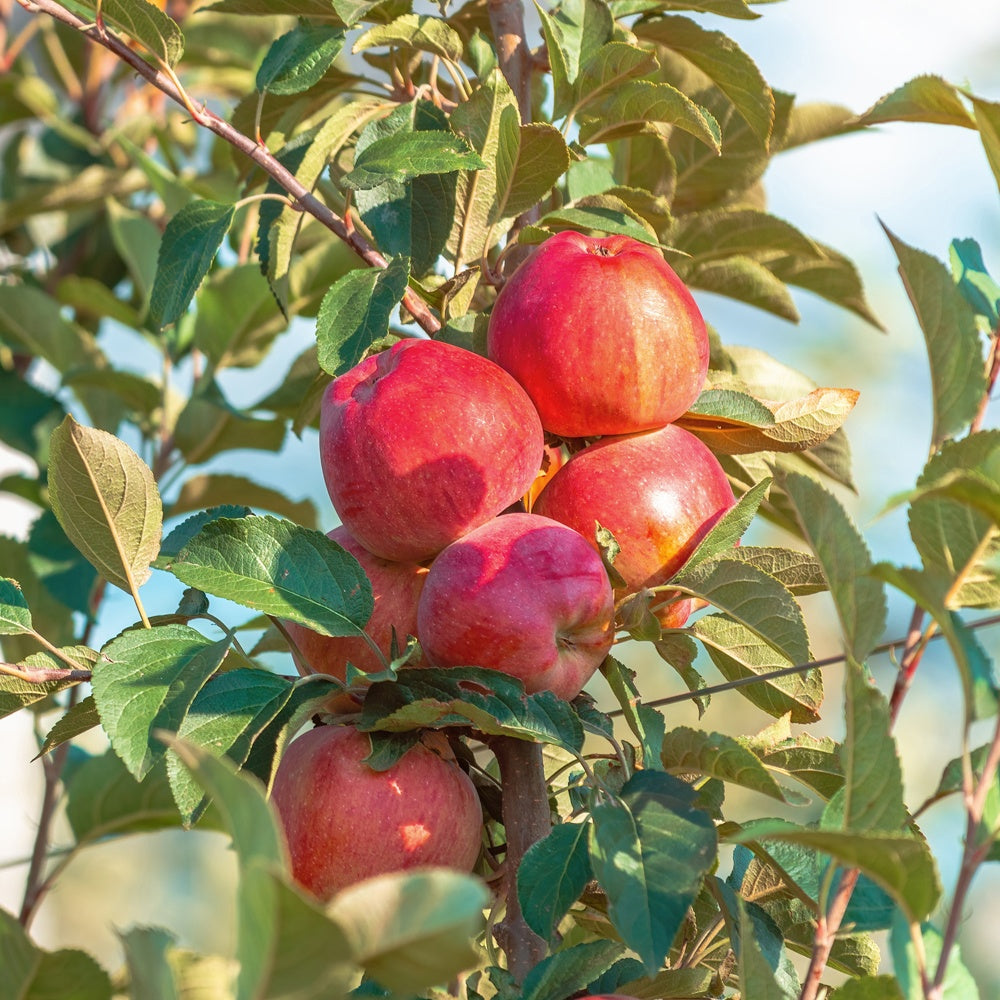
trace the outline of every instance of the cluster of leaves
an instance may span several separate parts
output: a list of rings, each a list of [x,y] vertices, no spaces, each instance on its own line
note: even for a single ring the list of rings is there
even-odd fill
[[[0,923],[0,951],[16,956],[26,997],[72,982],[78,996],[171,995],[208,984],[221,996],[329,996],[348,991],[417,993],[477,964],[467,996],[562,1000],[581,989],[645,996],[799,996],[793,953],[809,955],[839,872],[861,873],[828,963],[858,980],[836,995],[892,1000],[921,994],[920,970],[943,949],[929,923],[942,894],[933,858],[905,802],[889,702],[869,683],[865,666],[884,630],[887,583],[911,597],[947,640],[964,684],[967,723],[997,714],[992,665],[960,611],[1000,606],[995,560],[1000,512],[999,435],[976,429],[1000,322],[1000,295],[971,240],[953,244],[951,270],[889,234],[929,351],[934,411],[932,459],[905,501],[920,568],[876,564],[832,489],[852,486],[844,423],[856,394],[815,384],[764,353],[714,344],[710,383],[682,423],[718,453],[741,500],[664,589],[623,607],[622,638],[642,642],[678,671],[703,713],[711,709],[698,651],[775,723],[743,738],[667,722],[614,657],[602,668],[627,732],[583,695],[570,705],[492,675],[390,668],[369,690],[358,723],[373,735],[373,758],[386,767],[423,727],[544,743],[554,827],[523,858],[516,885],[521,910],[549,953],[521,982],[467,945],[482,929],[485,895],[477,879],[420,875],[369,888],[385,905],[345,893],[324,912],[292,888],[265,794],[285,744],[330,695],[332,679],[283,677],[259,658],[281,641],[270,632],[248,653],[239,639],[280,618],[332,635],[358,635],[371,613],[371,589],[355,560],[318,531],[315,507],[247,477],[215,473],[211,460],[235,449],[281,450],[286,434],[313,426],[323,385],[389,339],[422,331],[482,351],[484,323],[508,259],[558,229],[625,234],[662,248],[685,282],[796,320],[790,286],[817,294],[877,325],[849,260],[767,212],[762,180],[773,157],[800,145],[886,121],[927,121],[976,128],[1000,179],[1000,108],[932,77],[911,81],[862,115],[775,92],[732,39],[677,11],[756,18],[743,0],[572,0],[539,12],[542,47],[526,90],[502,59],[485,4],[419,15],[403,0],[224,0],[176,21],[143,0],[80,1],[57,7],[94,18],[190,106],[173,108],[115,55],[38,13],[35,38],[0,81],[4,136],[0,226],[8,267],[0,292],[0,430],[4,443],[32,458],[39,470],[0,483],[38,510],[26,542],[0,537],[1,712],[35,711],[46,756],[99,725],[112,749],[64,767],[65,806],[76,849],[104,838],[180,824],[228,831],[240,857],[236,972],[222,960],[182,952],[165,930],[132,930],[122,937],[128,967],[120,984],[79,952],[42,953],[11,916]],[[847,650],[846,737],[838,742],[791,728],[818,719],[821,689],[799,602],[827,591]],[[263,368],[291,318],[315,321],[316,338],[272,393],[241,409],[226,396],[232,371]],[[133,595],[140,621],[98,647],[92,644],[107,583]],[[725,808],[727,787],[750,789],[799,819],[735,821]],[[148,616],[139,592],[155,568],[189,587],[173,613]],[[682,593],[712,606],[685,629],[662,631],[649,606]],[[966,790],[993,765],[987,746],[948,767],[936,798]],[[798,548],[733,546],[758,513],[787,530]],[[127,369],[106,347],[109,335],[156,358],[159,374]],[[997,795],[987,798],[974,848],[993,858]],[[494,781],[483,788],[490,837],[500,858],[504,837]],[[896,977],[881,977],[873,931],[890,929]],[[210,597],[234,602],[255,616],[231,625],[210,612]],[[948,986],[964,989],[968,973],[949,962]],[[716,870],[723,845],[735,851],[728,876]],[[200,143],[191,117],[225,140]]]

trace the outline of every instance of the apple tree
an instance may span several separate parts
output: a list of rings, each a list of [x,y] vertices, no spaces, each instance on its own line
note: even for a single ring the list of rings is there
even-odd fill
[[[7,765],[41,770],[45,788],[22,900],[0,912],[0,977],[17,997],[390,997],[557,1000],[588,996],[925,1000],[979,995],[956,946],[969,889],[981,867],[1000,858],[1000,728],[994,667],[979,632],[999,605],[1000,437],[985,422],[999,367],[1000,293],[973,238],[927,253],[885,228],[927,349],[933,419],[927,464],[916,482],[898,485],[916,555],[905,563],[877,562],[843,502],[854,487],[845,425],[857,391],[819,384],[768,353],[733,346],[736,330],[702,330],[705,348],[656,340],[672,306],[637,279],[623,296],[567,255],[550,274],[546,314],[523,294],[529,266],[569,240],[635,248],[671,275],[686,330],[705,291],[796,321],[793,291],[818,296],[880,328],[850,259],[768,211],[765,180],[771,160],[804,145],[893,120],[975,129],[1000,181],[1000,105],[934,76],[906,81],[863,113],[774,90],[726,29],[727,19],[766,18],[761,0],[569,0],[527,8],[517,0],[416,5],[403,0],[1,0],[0,5],[0,440],[34,464],[0,483],[32,511],[27,537],[0,536],[0,710],[32,715],[39,757]],[[121,928],[122,967],[32,940],[32,920],[68,862],[95,843],[173,827],[226,834],[238,859],[233,956],[182,947],[167,927]],[[598,654],[569,681],[538,683],[533,661],[492,654],[485,624],[458,635],[470,616],[527,639],[549,595],[539,576],[515,599],[468,568],[515,563],[515,526],[543,514],[570,525],[519,565],[595,582]],[[649,522],[605,524],[550,483],[598,483],[591,457],[619,449],[603,493],[633,512],[668,464],[719,469],[715,507],[674,562],[631,576]],[[964,709],[953,725],[964,746],[927,802],[907,802],[894,726],[932,640],[948,648]],[[333,437],[329,386],[437,345],[449,360],[388,410]],[[558,381],[584,376],[566,408],[611,385],[609,405],[669,388],[675,410],[641,425],[552,423]],[[532,395],[488,445],[439,401],[448,393],[494,416],[507,405],[464,376],[490,356]],[[957,880],[945,886],[919,819],[946,798],[964,804]],[[454,508],[500,482],[488,513],[424,550],[415,540],[442,491]],[[416,445],[452,449],[420,480],[377,465],[407,427]],[[844,663],[842,739],[813,734],[824,704],[824,665]],[[263,481],[256,471],[297,440],[309,443],[314,468],[298,480]],[[711,699],[733,688],[770,721],[730,736]],[[322,509],[301,494],[322,463],[341,486],[351,447],[360,477]],[[392,592],[431,593],[412,622],[386,616],[385,562],[396,566]],[[805,623],[818,606],[838,625],[838,649],[814,649]],[[305,751],[302,734],[355,749],[323,770]],[[350,504],[368,516],[366,544],[331,530]],[[886,632],[890,590],[913,607],[906,636]],[[527,374],[507,335],[533,310]],[[301,853],[337,868],[326,892],[311,881]],[[328,815],[346,829],[337,854],[321,840]],[[389,860],[389,823],[418,863]],[[113,595],[131,601],[127,624],[108,626]],[[309,345],[282,362],[290,331],[307,329]],[[657,436],[655,473],[642,468],[644,433]],[[401,812],[389,810],[360,786],[394,790]],[[643,359],[631,384],[617,385],[632,350]],[[655,674],[672,671],[680,691],[660,697]],[[461,445],[476,480],[452,478]],[[247,381],[275,388],[240,402]],[[413,548],[376,550],[394,532]],[[582,346],[567,338],[598,315]],[[167,878],[151,855],[146,878]],[[60,815],[72,841],[54,839]]]

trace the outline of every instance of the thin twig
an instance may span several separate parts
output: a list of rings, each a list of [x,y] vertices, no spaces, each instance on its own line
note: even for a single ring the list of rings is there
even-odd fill
[[[49,856],[50,828],[59,799],[63,771],[71,745],[68,741],[58,747],[50,756],[42,758],[44,784],[43,799],[31,858],[25,884],[25,889],[19,916],[19,923],[27,929],[51,881],[42,875]],[[74,706],[79,688],[72,688],[68,695],[67,710]]]
[[[846,654],[842,653],[800,664],[748,676],[706,687],[669,696],[643,703],[651,707],[657,707],[689,701],[772,680],[842,663],[846,660]],[[905,639],[897,639],[882,644],[874,648],[871,655],[879,655],[893,652],[901,646],[906,650],[909,636]],[[994,615],[966,623],[965,628],[972,630],[988,627],[1000,624],[1000,615]],[[621,709],[613,709],[606,714],[613,717],[623,714]],[[941,638],[941,633],[934,633],[927,641]]]
[[[108,49],[148,82],[178,104],[192,112],[197,122],[243,153],[292,196],[295,202],[348,245],[369,266],[384,268],[388,261],[361,234],[348,228],[343,219],[315,196],[263,146],[244,134],[206,107],[195,109],[191,99],[180,85],[172,70],[159,70],[110,32],[103,35],[97,25],[89,24],[51,0],[17,0],[28,11],[40,11],[79,31],[93,42]],[[441,329],[441,323],[424,300],[408,288],[403,297],[403,305],[425,332],[432,335]]]

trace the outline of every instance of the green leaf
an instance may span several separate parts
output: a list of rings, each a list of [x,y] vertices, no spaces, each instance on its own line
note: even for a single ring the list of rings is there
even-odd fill
[[[653,645],[658,655],[675,670],[684,682],[688,690],[694,694],[707,685],[705,679],[693,666],[698,654],[697,644],[688,635],[677,633],[665,635]],[[708,706],[710,700],[709,696],[697,696],[692,699],[698,709],[699,717],[703,715]]]
[[[976,125],[978,129],[987,159],[998,185],[1000,185],[1000,103],[988,101],[969,95],[972,102]]]
[[[365,880],[338,893],[326,911],[343,929],[357,961],[364,967],[366,974],[388,989],[408,993],[437,984],[475,966],[481,958],[473,940],[480,933],[484,923],[483,911],[490,901],[484,884],[472,875],[441,869],[407,873],[397,872]]]
[[[769,546],[757,546],[741,545],[730,550],[726,558],[746,561],[777,579],[794,595],[803,596],[827,590],[827,585],[820,562],[812,554],[796,550]]]
[[[353,169],[342,177],[343,184],[352,189],[372,189],[390,181],[403,182],[426,174],[445,174],[459,170],[479,170],[488,166],[462,137],[448,131],[397,132],[375,140],[356,155]]]
[[[934,413],[931,449],[936,450],[944,440],[958,436],[974,418],[986,387],[983,354],[973,314],[942,263],[936,259],[905,244],[883,225],[899,261],[899,271],[926,341],[930,364]]]
[[[878,100],[871,108],[859,117],[860,125],[869,125],[900,121],[933,123],[975,128],[976,124],[960,97],[957,88],[940,77],[933,75],[923,75],[914,78]]]
[[[151,564],[159,550],[163,511],[152,472],[133,450],[110,433],[83,426],[68,416],[52,435],[49,475],[49,496],[52,508],[67,536],[92,565],[110,582],[129,593],[134,593],[149,577]]]
[[[677,273],[688,286],[721,295],[752,306],[792,322],[799,322],[800,316],[787,285],[771,271],[766,264],[746,255],[735,254],[718,260],[694,260],[689,262],[676,257],[671,258]]]
[[[247,16],[287,16],[307,18],[311,20],[330,21],[340,24],[342,19],[338,9],[347,0],[307,0],[218,0],[205,9],[216,13]],[[369,8],[377,4],[371,3]]]
[[[692,567],[683,569],[669,581],[669,586],[705,600],[728,614],[730,618],[755,634],[780,654],[797,663],[807,662],[811,657],[808,638],[800,607],[783,585],[748,563],[719,556]]]
[[[706,647],[713,662],[727,680],[737,681],[797,665],[748,627],[723,615],[710,614],[697,619],[692,626],[693,633]],[[737,688],[741,694],[754,704],[775,717],[790,713],[792,721],[798,723],[815,722],[819,717],[818,710],[823,698],[822,674],[817,668],[753,682]]]
[[[555,119],[564,116],[571,106],[578,89],[575,85],[583,68],[612,37],[614,22],[607,5],[599,0],[568,0],[549,12],[536,2],[536,6],[547,50],[552,74],[555,100],[553,115]]]
[[[495,213],[494,207],[501,187],[499,169],[501,149],[508,164],[514,158],[510,151],[518,148],[521,122],[515,98],[502,73],[496,68],[479,86],[468,100],[461,102],[450,117],[451,128],[466,141],[488,166],[476,172],[459,172],[456,189],[456,211],[446,247],[458,273],[471,261],[478,261],[501,235],[490,223]]]
[[[957,286],[977,314],[984,317],[990,330],[995,330],[1000,324],[1000,285],[987,272],[978,242],[973,239],[954,239],[949,246],[949,259],[953,276]]]
[[[716,732],[707,732],[687,727],[678,727],[665,734],[662,751],[662,762],[668,772],[679,775],[697,774],[745,787],[784,802],[786,796],[756,755],[735,738]]]
[[[187,543],[197,535],[205,525],[212,521],[224,518],[234,519],[253,515],[251,508],[240,505],[221,505],[201,512],[188,518],[181,524],[170,532],[161,545],[160,554],[153,564],[158,569],[168,569],[172,560],[177,556]]]
[[[996,606],[996,582],[992,562],[999,545],[995,537],[1000,511],[997,494],[1000,483],[997,471],[1000,460],[1000,432],[989,430],[971,434],[959,441],[945,442],[938,453],[931,458],[918,478],[915,490],[905,497],[911,501],[908,516],[910,535],[928,572],[938,575],[948,588],[948,604],[952,607]]]
[[[174,443],[189,464],[200,464],[225,451],[245,448],[261,451],[279,451],[286,437],[286,422],[283,418],[261,419],[240,411],[229,404],[213,380],[200,388],[199,393],[190,398],[178,418],[174,433]]]
[[[837,612],[849,654],[858,663],[864,662],[874,648],[885,628],[887,611],[883,585],[870,575],[872,561],[866,543],[837,499],[814,480],[805,476],[792,474],[782,477],[781,485],[793,505],[803,536],[817,555]]]
[[[841,757],[844,764],[845,783],[843,793],[843,825],[845,830],[860,833],[871,831],[893,833],[903,830],[909,821],[903,797],[902,775],[898,753],[891,733],[892,723],[887,701],[871,681],[863,667],[849,659],[847,665],[845,708],[846,730]]]
[[[212,641],[186,625],[169,624],[125,632],[106,645],[93,673],[93,692],[103,726],[115,750],[135,777],[141,780],[167,749],[153,734],[154,729],[176,732],[199,690],[219,667],[230,645],[230,638]]]
[[[590,843],[591,859],[595,876],[608,895],[608,915],[625,944],[637,954],[650,975],[660,967],[716,855],[716,832],[709,814],[692,806],[694,792],[680,780],[661,772],[639,771],[625,785],[618,800],[596,806],[592,811],[593,823]]]
[[[0,577],[0,635],[10,635],[28,632],[32,632],[31,615],[26,600],[19,584],[16,580]]]
[[[100,725],[100,718],[93,695],[89,695],[71,708],[50,729],[37,756],[42,756],[59,746]]]
[[[738,900],[738,937],[739,979],[741,989],[745,995],[789,999],[798,995],[800,985],[794,981],[794,993],[788,988],[791,984],[786,980],[779,984],[779,977],[784,970],[780,968],[781,959],[789,961],[784,952],[781,935],[774,926],[765,920],[760,909],[747,904],[742,900]]]
[[[172,67],[180,60],[184,50],[184,37],[177,23],[155,5],[145,0],[104,0],[100,4],[95,0],[73,0],[67,6],[96,15],[98,5],[104,20],[133,40],[140,42],[149,53],[165,62]]]
[[[178,496],[169,506],[169,515],[173,517],[185,513],[223,505],[228,501],[238,501],[251,507],[276,513],[308,528],[316,528],[318,516],[315,503],[309,498],[294,502],[281,491],[260,484],[242,476],[226,474],[201,474],[186,479]]]
[[[256,775],[266,787],[270,787],[277,761],[284,746],[308,715],[316,711],[339,687],[331,678],[317,674],[295,682],[260,669],[237,668],[211,678],[199,691],[178,729],[178,736],[192,745],[208,750],[217,756],[225,755],[237,765]],[[172,752],[167,753],[167,769],[172,793],[184,823],[188,825],[198,820],[208,802],[199,785]]]
[[[652,977],[643,977],[634,981],[616,983],[613,988],[629,991],[620,995],[637,998],[635,1000],[661,1000],[661,998],[677,998],[683,1000],[693,997],[710,997],[713,989],[714,970],[706,967],[697,968],[678,968],[663,971]]]
[[[295,997],[304,1000],[318,1000],[346,996],[351,983],[358,978],[345,932],[316,902],[279,875],[272,867],[254,863],[244,868],[240,882],[238,907],[237,954],[241,959],[236,1000],[256,1000],[260,997],[275,998]]]
[[[765,403],[737,389],[709,388],[703,392],[689,410],[676,423],[693,433],[720,454],[742,454],[760,451],[797,452],[814,448],[838,431],[856,404],[859,393],[854,389],[824,388],[815,389],[803,396],[785,401]]]
[[[522,1000],[563,1000],[567,989],[577,991],[587,988],[595,978],[608,971],[615,962],[621,958],[622,946],[616,941],[596,940],[573,945],[564,948],[544,959],[524,977]]]
[[[57,301],[37,288],[25,285],[0,284],[0,337],[9,345],[31,355],[43,358],[55,367],[60,373],[80,368],[107,368],[107,363],[95,340],[80,328],[63,317]]]
[[[84,616],[87,621],[93,620],[94,612],[93,604],[97,574],[93,567],[81,554],[68,538],[51,510],[44,510],[40,516],[32,523],[28,539],[28,548],[32,564],[44,588],[59,601],[71,610]]]
[[[962,680],[967,722],[996,715],[1000,698],[991,659],[978,642],[973,631],[964,624],[958,614],[945,608],[944,601],[949,580],[929,571],[924,572],[880,562],[872,570],[878,577],[910,597],[932,615],[947,643]]]
[[[160,245],[156,275],[150,298],[149,321],[157,331],[177,322],[185,313],[203,279],[208,272],[231,226],[235,213],[233,205],[206,200],[189,203],[168,222]]]
[[[311,901],[282,881],[278,874],[286,869],[284,842],[277,819],[265,798],[263,788],[255,778],[236,772],[232,763],[176,738],[168,738],[170,747],[215,804],[237,854],[239,866],[236,956],[240,963],[236,1000],[256,1000],[260,997],[295,996],[310,1000],[342,995],[348,984],[350,953],[343,930]]]
[[[742,495],[736,505],[725,512],[701,540],[681,569],[692,568],[723,552],[729,555],[737,551],[737,543],[748,528],[771,484],[771,479],[764,479]],[[738,559],[749,563],[750,559],[741,553]],[[767,573],[766,568],[758,563],[752,563],[757,568]]]
[[[638,36],[658,43],[677,53],[701,70],[729,99],[766,149],[770,141],[775,117],[775,104],[772,92],[756,65],[731,38],[721,32],[707,30],[688,18],[671,16],[640,20],[634,28]]]
[[[66,784],[66,816],[76,843],[81,845],[96,842],[104,838],[179,826],[179,819],[170,792],[162,759],[140,783],[130,774],[121,759],[110,749],[103,755],[89,758],[70,772]]]
[[[437,17],[410,13],[402,15],[387,24],[374,26],[357,38],[351,52],[356,53],[372,48],[385,47],[420,50],[427,52],[454,63],[462,61],[464,47],[461,35],[445,21]]]
[[[720,150],[722,139],[718,124],[713,115],[670,84],[639,80],[629,82],[618,88],[603,102],[589,107],[580,117],[579,142],[584,146],[607,142],[648,132],[659,133],[667,126],[672,126],[690,134],[716,153]]]
[[[255,83],[256,89],[262,93],[288,95],[302,93],[318,83],[341,51],[346,38],[346,32],[342,29],[319,23],[300,22],[290,31],[276,39],[271,45],[258,70]]]
[[[135,291],[144,311],[149,298],[155,277],[157,254],[161,238],[160,229],[145,214],[126,208],[113,198],[106,202],[109,231],[115,247],[128,268]]]
[[[944,945],[941,933],[929,923],[921,924],[919,936],[921,940],[920,955],[916,950],[911,929],[907,922],[897,918],[892,927],[890,942],[894,970],[898,983],[897,991],[902,1000],[922,1000],[924,993],[921,969],[926,969],[933,978],[942,955]],[[974,978],[965,966],[958,943],[954,942],[948,954],[945,975],[940,995],[948,1000],[980,1000],[982,994]]]
[[[54,397],[42,392],[14,372],[0,369],[0,436],[6,446],[22,452],[38,462],[42,468],[48,463],[48,441],[52,431],[65,415],[65,409]]]
[[[894,835],[872,831],[861,835],[843,831],[808,829],[778,820],[761,820],[746,825],[727,839],[737,843],[750,844],[760,840],[766,846],[773,841],[790,843],[810,848],[829,855],[846,867],[858,867],[893,897],[911,920],[918,921],[927,916],[936,906],[941,894],[941,887],[934,859],[926,843],[914,836]]]
[[[452,226],[458,173],[424,174],[405,182],[390,179],[370,190],[357,190],[355,199],[362,220],[371,231],[383,252],[396,256],[410,256],[413,276],[420,276],[432,268],[444,249]],[[448,117],[428,100],[418,100],[399,107],[388,115],[370,123],[359,135],[355,151],[356,160],[375,142],[388,136],[418,132],[441,132],[448,129]]]
[[[266,356],[276,336],[284,330],[287,323],[258,267],[253,262],[214,272],[197,293],[196,312],[193,318],[193,343],[207,355],[217,370],[226,367],[252,368],[260,364]]]
[[[787,128],[780,142],[771,145],[778,151],[783,151],[816,142],[823,139],[861,130],[856,113],[844,106],[827,102],[817,101],[795,104],[790,111]]]
[[[868,977],[848,980],[836,990],[837,1000],[906,1000],[900,992],[899,984],[894,976],[888,975],[881,975],[873,977]]]
[[[557,209],[546,214],[539,222],[538,226],[553,231],[569,229],[578,231],[625,235],[649,245],[659,245],[656,236],[642,223],[636,220],[619,199],[611,198],[612,204],[594,205],[579,205]],[[540,237],[530,242],[539,242],[549,234],[543,229],[533,227]]]
[[[556,927],[591,879],[592,873],[588,845],[589,827],[587,823],[569,822],[554,826],[548,834],[529,848],[518,867],[517,884],[518,899],[525,920],[529,927],[544,939],[551,940]]]
[[[30,681],[0,672],[0,719],[12,714],[28,706],[45,699],[50,695],[74,686],[83,681],[63,678],[41,681]],[[60,663],[59,667],[65,669],[65,664]]]
[[[311,191],[324,171],[354,133],[362,128],[372,118],[384,112],[386,102],[376,97],[362,97],[338,108],[325,119],[307,146],[295,151],[299,159],[297,164],[288,164],[298,182]],[[277,202],[271,201],[261,206],[256,250],[261,264],[277,297],[284,302],[292,295],[296,274],[290,271],[291,258],[303,224],[302,213],[285,206],[272,215],[267,210],[279,208]],[[336,240],[316,248],[314,252],[338,263],[333,278],[339,277],[348,270],[364,265],[343,242]],[[326,280],[322,287],[323,293],[332,281]],[[283,192],[275,185],[275,193]]]
[[[130,986],[133,996],[141,996],[150,1000],[179,1000],[178,988],[170,962],[171,954],[176,942],[173,934],[163,928],[153,927],[134,927],[125,933],[119,932],[119,937],[124,951]]]
[[[356,635],[362,632],[372,610],[371,586],[357,560],[323,533],[269,516],[233,519],[221,518],[207,522],[171,561],[169,569],[181,582],[211,594],[277,617],[290,619],[324,635]]]
[[[646,76],[658,69],[658,61],[651,51],[619,41],[611,41],[598,48],[586,63],[574,86],[575,109],[579,109],[594,101],[602,98],[626,80]]]
[[[885,329],[868,304],[859,272],[850,259],[830,247],[815,243],[820,256],[816,258],[792,255],[770,259],[767,264],[768,270],[779,280],[802,288],[854,313],[879,330]]]
[[[112,1000],[112,987],[108,974],[85,952],[73,948],[50,952],[38,948],[30,939],[16,917],[0,909],[0,958],[4,972],[4,990],[7,996],[21,1000],[54,1000],[59,997],[73,997],[79,1000]]]
[[[373,343],[387,334],[391,316],[406,290],[409,271],[409,258],[396,256],[386,268],[351,271],[332,286],[322,302],[317,319],[316,330],[319,366],[334,377],[347,371],[359,362]]]
[[[665,728],[665,720],[657,710],[641,703],[639,692],[634,683],[635,673],[610,655],[600,668],[620,705],[625,721],[640,742],[643,767],[658,770],[662,768],[661,754]]]
[[[792,735],[788,716],[784,716],[759,734],[743,740],[753,751],[760,761],[771,770],[780,772],[796,779],[817,792],[825,799],[830,799],[843,787],[844,779],[840,745],[829,737],[817,738],[805,732]]]
[[[772,256],[790,254],[805,257],[817,257],[821,255],[816,243],[788,222],[760,210],[737,206],[687,213],[677,217],[668,235],[671,247],[689,256],[677,262],[684,266],[742,255],[758,260],[766,265]]]
[[[582,726],[571,705],[547,691],[526,696],[521,681],[498,671],[475,667],[446,669],[406,668],[399,671],[395,682],[378,682],[369,687],[358,724],[364,730],[401,732],[420,727],[431,728],[472,725],[484,733],[536,740],[561,746],[573,752],[579,752],[583,744]]]
[[[544,123],[521,124],[516,151],[509,145],[502,145],[498,157],[498,189],[494,212],[491,220],[495,225],[505,219],[512,219],[528,210],[545,198],[569,165],[569,150],[561,133],[551,125]]]
[[[162,405],[163,395],[161,387],[150,379],[129,372],[104,369],[75,370],[64,377],[64,385],[70,388],[78,395],[96,392],[102,392],[116,397],[124,409],[137,416],[140,425],[148,421],[156,409]]]

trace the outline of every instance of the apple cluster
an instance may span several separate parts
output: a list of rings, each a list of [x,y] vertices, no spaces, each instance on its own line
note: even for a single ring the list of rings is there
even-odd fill
[[[405,340],[368,358],[332,382],[321,401],[320,464],[341,525],[329,535],[358,559],[372,583],[375,609],[365,631],[387,658],[395,636],[419,638],[419,667],[480,666],[518,677],[528,693],[547,691],[567,700],[576,696],[604,660],[614,640],[616,601],[667,582],[719,517],[735,502],[726,475],[709,448],[673,422],[690,408],[704,384],[709,362],[709,336],[693,297],[655,248],[620,235],[599,239],[564,231],[541,244],[503,286],[491,314],[485,356],[436,340]],[[431,863],[472,869],[479,851],[481,819],[471,782],[455,762],[419,743],[387,771],[376,773],[362,763],[370,741],[349,726],[326,726],[298,738],[281,760],[273,794],[286,831],[296,879],[322,898],[366,875]],[[288,625],[307,669],[345,678],[348,661],[365,672],[382,668],[378,656],[362,638],[321,637],[297,625]],[[659,601],[658,616],[666,627],[683,626],[692,606],[667,594]],[[600,552],[602,532],[610,532],[619,545],[614,589]],[[363,812],[373,827],[359,835],[357,821]]]

